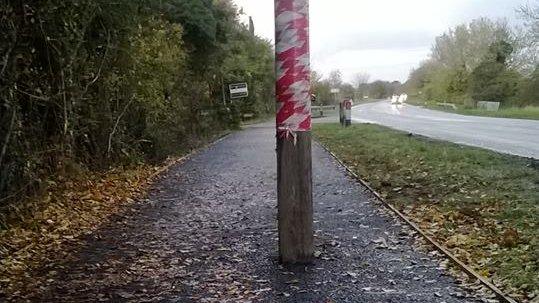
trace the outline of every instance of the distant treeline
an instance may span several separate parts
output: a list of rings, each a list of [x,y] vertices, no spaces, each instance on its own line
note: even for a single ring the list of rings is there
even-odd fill
[[[51,0],[47,1],[7,0],[0,3],[0,207],[4,207],[13,198],[20,198],[45,184],[47,177],[72,170],[99,169],[162,158],[193,147],[203,138],[238,125],[242,113],[264,115],[274,110],[273,50],[270,43],[254,36],[248,28],[239,22],[239,12],[230,0]],[[248,82],[251,96],[243,101],[224,104],[225,86],[234,82]]]
[[[404,89],[410,94],[421,100],[439,102],[450,102],[462,105],[466,107],[475,107],[477,101],[490,101],[501,102],[504,107],[521,106],[539,106],[539,8],[525,7],[520,10],[525,22],[525,28],[521,30],[510,28],[506,21],[494,21],[484,18],[475,20],[468,24],[460,25],[438,37],[435,42],[429,59],[423,62],[420,67],[412,71]]]
[[[391,97],[392,95],[400,92],[403,83],[396,81],[387,81],[377,80],[369,83],[370,75],[366,73],[357,73],[353,75],[352,84],[342,80],[342,73],[338,70],[334,70],[324,79],[322,75],[315,71],[311,73],[312,90],[316,97],[316,104],[332,104],[343,98],[351,98],[357,101],[360,101],[366,98],[371,99],[382,99]],[[338,89],[338,93],[332,93],[332,89]]]

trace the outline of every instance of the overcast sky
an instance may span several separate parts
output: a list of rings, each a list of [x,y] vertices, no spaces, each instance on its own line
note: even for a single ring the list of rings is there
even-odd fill
[[[351,80],[353,73],[366,72],[371,75],[371,81],[376,79],[405,81],[411,69],[415,67],[428,56],[435,37],[454,26],[484,16],[494,19],[505,18],[514,23],[519,18],[515,11],[520,5],[539,0],[310,0],[311,24],[311,59],[313,68],[326,75],[333,69],[342,70],[345,80]],[[274,0],[232,0],[246,12],[243,20],[247,20],[249,15],[253,17],[257,35],[274,41]]]

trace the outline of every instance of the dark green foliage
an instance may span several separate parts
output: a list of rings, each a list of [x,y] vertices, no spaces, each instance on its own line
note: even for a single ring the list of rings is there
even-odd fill
[[[519,75],[506,69],[504,65],[500,63],[491,61],[487,61],[480,64],[472,73],[470,77],[470,94],[473,99],[477,101],[490,101],[506,103],[515,95],[518,83]]]
[[[171,22],[182,24],[184,31],[184,39],[187,49],[193,54],[190,58],[193,68],[203,70],[209,67],[208,60],[216,60],[215,56],[219,51],[220,46],[219,43],[226,43],[229,29],[236,16],[236,10],[226,1],[218,1],[216,6],[212,0],[165,0],[161,5],[165,18]],[[219,4],[224,3],[224,6]]]
[[[492,101],[506,103],[516,94],[518,83],[520,79],[519,75],[515,72],[510,71],[507,66],[507,60],[513,51],[512,45],[502,40],[496,42],[491,45],[485,59],[474,70],[470,76],[470,94],[473,99],[477,101]]]
[[[379,99],[387,96],[390,95],[386,86],[383,81],[376,81],[372,83],[370,90],[370,96],[375,99]]]
[[[456,69],[452,71],[449,75],[447,90],[448,94],[454,96],[461,96],[467,93],[469,84],[468,75],[465,69],[461,68],[462,69]]]
[[[242,111],[250,111],[262,116],[273,110],[273,58],[270,44],[250,34],[246,26],[239,24],[236,8],[227,0],[162,0],[158,1],[118,0],[114,1],[96,0],[46,1],[6,0],[0,3],[0,207],[14,198],[20,198],[46,184],[47,177],[70,172],[74,169],[99,169],[151,159],[159,159],[193,147],[202,139],[228,128],[237,127]],[[232,106],[222,104],[222,85],[235,81],[249,82],[252,95],[247,101],[243,100]]]
[[[214,8],[211,0],[171,0],[169,1],[164,1],[163,8],[166,16],[169,21],[182,24],[185,31],[185,41],[195,46],[202,51],[208,46],[214,45],[216,40],[216,20],[214,14]]]
[[[392,82],[382,81],[378,80],[370,84],[369,95],[371,98],[375,99],[379,99],[391,97],[393,94],[397,93],[397,91],[400,87],[400,82]]]
[[[501,41],[497,41],[490,46],[488,56],[492,58],[489,58],[489,59],[501,64],[506,64],[507,61],[513,52],[514,50],[513,46],[511,44],[504,40],[499,40]]]
[[[533,74],[527,79],[526,79],[520,84],[519,93],[517,100],[521,100],[521,104],[518,105],[530,105],[539,106],[539,66],[537,66]]]

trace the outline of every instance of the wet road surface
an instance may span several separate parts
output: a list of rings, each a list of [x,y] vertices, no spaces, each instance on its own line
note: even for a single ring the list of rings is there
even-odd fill
[[[406,104],[400,106],[392,105],[388,100],[372,103],[363,104],[354,107],[352,112],[353,120],[357,122],[367,122],[384,125],[393,128],[433,138],[461,144],[485,148],[500,152],[539,159],[539,121],[531,120],[482,117],[461,115],[432,110]]]
[[[253,126],[233,134],[162,175],[147,198],[131,207],[97,232],[88,236],[84,245],[68,260],[56,268],[47,268],[56,273],[41,290],[38,302],[295,302],[481,302],[478,298],[462,288],[439,264],[444,260],[431,253],[422,252],[417,248],[415,234],[389,214],[383,206],[363,187],[348,176],[329,154],[315,143],[313,152],[316,249],[318,257],[312,265],[283,267],[277,261],[276,190],[276,166],[274,128],[269,124]]]

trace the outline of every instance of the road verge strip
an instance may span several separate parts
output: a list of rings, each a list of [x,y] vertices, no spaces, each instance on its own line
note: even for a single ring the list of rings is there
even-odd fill
[[[500,300],[507,303],[518,303],[516,301],[505,294],[498,288],[471,268],[461,261],[447,249],[436,241],[409,219],[401,212],[392,205],[386,201],[383,197],[358,175],[342,161],[328,148],[317,139],[317,144],[334,158],[347,172],[351,176],[362,185],[368,189],[382,204],[398,216],[403,221],[417,232],[430,244],[449,259],[471,277],[475,278],[488,288],[495,293],[496,297]]]

